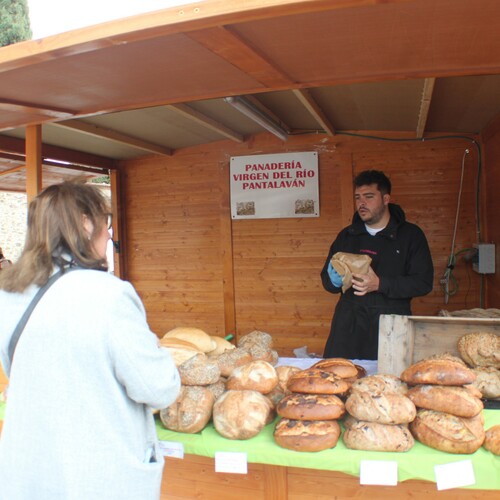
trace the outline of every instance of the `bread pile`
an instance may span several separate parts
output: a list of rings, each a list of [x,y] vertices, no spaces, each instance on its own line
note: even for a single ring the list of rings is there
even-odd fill
[[[350,390],[350,394],[345,403],[348,416],[344,422],[345,431],[343,435],[343,442],[347,448],[359,450],[403,452],[410,450],[415,443],[407,425],[415,418],[416,412],[415,404],[407,397],[407,385],[397,377],[392,375],[378,374],[363,378],[353,383]]]
[[[333,358],[320,361],[307,370],[301,370],[292,374],[288,379],[287,388],[290,393],[283,398],[277,405],[276,410],[281,419],[275,427],[274,436],[276,443],[282,447],[296,451],[303,451],[314,452],[336,447],[341,431],[338,421],[345,413],[345,406],[340,396],[345,395],[353,381],[361,372],[351,361],[341,358]]]
[[[410,430],[416,439],[426,445],[439,450],[450,453],[470,454],[476,451],[483,443],[485,436],[483,425],[484,421],[481,411],[483,407],[479,391],[470,385],[474,382],[476,376],[465,364],[462,360],[454,356],[445,354],[422,360],[408,367],[400,376],[403,381],[412,386],[407,394],[418,409],[416,417],[410,425]]]
[[[493,333],[485,332],[477,332],[467,334],[461,337],[458,342],[457,347],[461,357],[472,370],[476,376],[476,380],[472,383],[481,393],[483,398],[490,399],[500,399],[500,336]]]
[[[273,343],[270,335],[264,332],[254,331],[240,338],[237,347],[221,337],[210,336],[202,330],[195,328],[176,328],[165,334],[160,341],[161,345],[169,350],[178,368],[182,384],[181,391],[176,401],[170,407],[160,410],[160,418],[165,428],[179,432],[194,433],[201,431],[212,418],[215,429],[223,436],[230,439],[247,439],[259,433],[265,425],[274,419],[274,404],[264,395],[273,391],[279,385],[279,376],[272,363],[277,363],[278,355],[272,348]]]

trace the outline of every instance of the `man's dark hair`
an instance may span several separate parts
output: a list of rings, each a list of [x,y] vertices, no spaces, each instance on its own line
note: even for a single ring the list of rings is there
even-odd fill
[[[387,176],[381,171],[373,170],[367,170],[360,173],[356,176],[354,180],[354,184],[355,188],[367,185],[376,184],[378,189],[382,194],[391,194],[391,182]]]

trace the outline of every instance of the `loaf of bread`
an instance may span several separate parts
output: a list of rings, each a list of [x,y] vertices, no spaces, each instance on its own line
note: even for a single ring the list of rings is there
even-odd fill
[[[260,360],[256,360],[234,369],[226,382],[226,388],[229,390],[253,390],[265,394],[271,392],[278,384],[278,376],[274,367],[268,362]]]
[[[202,430],[207,424],[211,417],[215,399],[213,394],[208,388],[200,386],[182,386],[179,396],[173,404],[166,408],[160,411],[160,419],[164,427],[177,432],[190,433],[196,433]]]
[[[408,398],[418,407],[452,414],[456,416],[469,418],[475,416],[483,409],[484,405],[480,399],[472,395],[471,391],[463,387],[455,386],[419,385],[410,389],[407,394]]]
[[[217,361],[222,376],[229,377],[232,372],[235,368],[243,365],[252,361],[253,359],[250,353],[246,349],[240,348],[236,348],[234,349],[225,351],[214,359],[218,360]]]
[[[474,373],[462,363],[448,359],[431,359],[429,358],[415,363],[404,370],[400,377],[403,381],[411,385],[426,384],[446,385],[459,386],[472,383],[476,377]]]
[[[303,370],[295,374],[290,377],[287,386],[288,390],[292,392],[311,394],[344,394],[349,388],[349,384],[343,379],[332,373],[322,371],[320,370],[310,369],[308,370]]]
[[[407,424],[415,418],[416,412],[415,406],[411,400],[404,395],[395,393],[372,393],[360,391],[353,391],[346,400],[345,407],[349,414],[362,421],[375,422],[386,424]]]
[[[332,266],[342,278],[342,289],[344,293],[352,284],[353,274],[367,274],[372,261],[371,257],[365,254],[357,254],[342,252],[337,252],[332,257],[330,262]]]
[[[408,388],[407,384],[397,377],[390,374],[377,374],[364,377],[354,382],[351,387],[351,392],[358,391],[373,393],[394,393],[403,395],[407,393]]]
[[[257,391],[243,390],[228,390],[218,398],[213,407],[213,421],[216,431],[225,438],[235,440],[244,440],[252,438],[260,432],[266,424],[271,423],[273,409],[269,400],[263,395]]]
[[[216,344],[207,333],[202,330],[198,328],[188,327],[177,327],[167,332],[162,338],[175,338],[187,341],[194,345],[203,352],[206,353],[216,348]]]
[[[224,338],[217,336],[210,336],[212,340],[215,344],[215,348],[207,353],[210,356],[217,356],[228,350],[234,349],[236,346]]]
[[[237,346],[239,347],[248,349],[254,346],[258,346],[269,349],[273,349],[273,341],[272,336],[268,333],[257,330],[255,330],[239,338],[237,342]]]
[[[197,354],[203,352],[193,344],[184,340],[175,338],[167,338],[163,337],[159,342],[161,346],[167,349],[172,357],[176,366],[180,366],[184,362],[193,357]]]
[[[373,422],[360,421],[350,417],[345,424],[345,430],[343,436],[343,441],[346,447],[350,449],[370,451],[403,452],[409,451],[414,445],[414,440],[409,430],[407,425],[390,425]]]
[[[335,374],[342,378],[348,378],[357,377],[358,373],[358,370],[352,361],[342,358],[328,358],[319,361],[312,365],[310,369],[317,369]]]
[[[226,380],[224,377],[220,377],[218,381],[214,383],[210,384],[206,386],[213,394],[214,395],[214,399],[217,400],[226,390]]]
[[[341,399],[335,395],[319,394],[303,394],[295,393],[287,396],[280,401],[276,408],[278,415],[293,420],[331,420],[341,418],[345,413],[345,406]]]
[[[207,385],[216,383],[219,379],[221,375],[217,361],[208,357],[203,353],[200,353],[184,362],[178,368],[182,384],[187,385]]]
[[[309,452],[316,452],[335,447],[338,441],[341,432],[339,424],[336,420],[317,421],[297,420],[291,420],[283,417],[277,424],[274,431],[274,438],[276,443],[280,446],[284,448],[296,451]]]
[[[283,365],[275,368],[278,378],[278,387],[282,390],[284,394],[291,392],[287,388],[288,381],[291,376],[301,371],[301,369],[297,367],[285,365]]]
[[[491,367],[500,368],[500,336],[489,332],[477,332],[464,335],[458,341],[457,347],[461,356],[468,365],[474,367]]]
[[[493,367],[479,367],[471,369],[476,376],[476,380],[471,384],[480,391],[482,397],[489,399],[495,399],[500,398],[500,370]]]
[[[500,455],[500,424],[489,428],[485,433],[484,448],[496,455]]]
[[[485,437],[485,432],[483,426],[484,420],[481,412],[473,418],[458,417],[447,413],[421,409],[417,413],[416,419],[409,424],[411,432],[416,439],[422,443],[432,448],[449,453],[464,454],[469,454],[473,453],[483,444]]]

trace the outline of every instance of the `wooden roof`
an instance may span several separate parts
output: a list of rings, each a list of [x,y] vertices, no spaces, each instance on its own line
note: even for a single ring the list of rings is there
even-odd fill
[[[43,124],[43,157],[69,163],[63,167],[45,160],[44,177],[47,181],[72,172],[71,165],[89,166],[96,173],[116,166],[119,160],[154,154],[169,155],[178,149],[228,138],[240,142],[263,129],[227,104],[222,98],[246,94],[293,133],[335,133],[342,130],[407,131],[409,137],[424,137],[427,132],[466,134],[480,133],[500,117],[500,2],[493,0],[234,0],[228,2],[209,0],[0,48],[0,190],[24,190],[22,168],[5,176],[1,173],[23,164],[25,125]]]

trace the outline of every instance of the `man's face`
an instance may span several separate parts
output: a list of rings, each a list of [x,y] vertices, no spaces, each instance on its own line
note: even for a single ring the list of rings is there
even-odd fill
[[[356,208],[359,215],[363,222],[370,226],[378,224],[388,212],[388,206],[390,199],[390,195],[387,194],[383,195],[378,189],[377,184],[371,184],[358,187],[355,190],[355,198]]]

